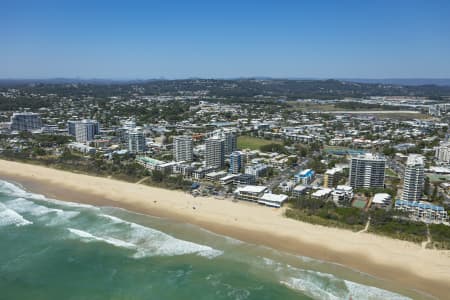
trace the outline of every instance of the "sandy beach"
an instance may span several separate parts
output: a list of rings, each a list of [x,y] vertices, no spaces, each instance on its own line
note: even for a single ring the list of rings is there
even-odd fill
[[[162,189],[105,178],[89,176],[32,165],[0,160],[0,179],[16,181],[31,191],[57,199],[103,206],[115,206],[147,214],[198,225],[213,232],[233,237],[241,240],[323,260],[338,263],[371,275],[390,280],[403,287],[422,291],[441,299],[447,299],[450,294],[450,251],[423,249],[419,245],[366,233],[354,233],[349,231],[308,224],[283,217],[283,210],[265,207],[250,203],[199,197],[195,198],[186,193]]]

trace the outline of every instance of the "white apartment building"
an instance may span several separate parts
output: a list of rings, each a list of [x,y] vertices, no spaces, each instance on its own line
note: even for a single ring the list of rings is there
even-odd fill
[[[213,137],[206,140],[205,151],[205,164],[207,168],[223,168],[224,164],[224,160],[225,150],[224,148],[225,144],[224,140],[217,137]]]
[[[43,126],[40,114],[36,113],[28,112],[23,112],[21,113],[13,113],[10,120],[11,122],[10,129],[13,131],[31,131],[39,129],[41,129]]]
[[[368,153],[359,155],[351,157],[350,168],[350,172],[349,176],[350,186],[354,188],[373,188],[384,187],[386,158],[378,155]]]
[[[247,174],[255,176],[256,179],[260,177],[265,173],[267,172],[268,168],[268,166],[264,164],[258,164],[256,165],[250,165],[245,167],[245,174]]]
[[[444,142],[446,143],[442,143],[437,147],[436,148],[435,157],[436,157],[439,163],[446,164],[450,164],[450,142]]]
[[[192,137],[188,136],[175,136],[173,142],[173,156],[175,161],[179,161],[192,162],[193,160],[193,142]]]
[[[136,128],[134,129],[129,131],[128,134],[128,150],[132,153],[142,153],[146,151],[146,144],[145,137],[144,133],[140,130]]]
[[[68,125],[69,129],[69,133],[70,133],[75,136],[77,142],[84,143],[94,140],[95,136],[99,134],[99,124],[96,120],[92,120],[84,119],[86,120],[76,121],[69,121]]]
[[[230,165],[229,172],[233,174],[237,174],[240,173],[243,167],[243,156],[242,152],[238,151],[235,151],[230,154]]]
[[[415,154],[410,154],[407,159],[405,171],[404,176],[404,183],[403,187],[402,200],[411,201],[419,201],[422,197],[423,190],[424,186],[424,160],[423,156]]]
[[[237,150],[237,135],[235,131],[231,129],[222,129],[214,132],[214,137],[221,139],[224,141],[224,155],[227,156],[231,154],[233,152]]]

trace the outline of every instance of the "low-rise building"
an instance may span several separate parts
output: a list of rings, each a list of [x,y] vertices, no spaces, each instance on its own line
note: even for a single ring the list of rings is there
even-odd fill
[[[292,196],[295,197],[300,197],[306,195],[309,190],[311,190],[311,187],[306,185],[299,185],[295,187],[294,188],[292,191]]]
[[[421,221],[427,223],[448,223],[448,216],[447,212],[443,207],[424,202],[414,201],[397,200],[395,203],[395,209],[404,211],[409,213],[411,218],[415,220]]]
[[[156,167],[161,164],[163,164],[166,162],[158,160],[145,156],[139,156],[137,157],[136,158],[136,162],[140,164],[146,168],[150,170],[156,170]]]
[[[327,188],[332,188],[336,186],[338,184],[342,174],[341,169],[337,168],[333,168],[326,171],[323,178],[323,186]]]
[[[288,200],[288,196],[283,194],[276,194],[268,193],[264,193],[258,201],[259,204],[261,204],[269,206],[278,208],[282,206],[284,202]]]
[[[283,181],[285,182],[281,182],[278,187],[285,193],[289,193],[292,192],[292,191],[295,186],[295,182],[291,181]]]
[[[332,191],[332,189],[326,188],[321,188],[311,194],[311,197],[315,199],[327,200],[329,197]]]
[[[86,154],[94,154],[96,153],[96,149],[93,147],[91,147],[83,143],[76,142],[72,142],[67,145],[69,149],[73,150]]]
[[[237,186],[244,185],[253,185],[256,183],[256,179],[254,175],[246,174],[237,174],[239,175],[235,177],[233,181],[233,184]]]
[[[176,174],[180,174],[184,176],[185,177],[190,177],[192,174],[194,170],[195,169],[191,166],[187,164],[183,164],[183,162],[181,162],[173,166],[173,173]]]
[[[385,209],[391,207],[392,203],[392,198],[390,194],[384,193],[378,193],[374,195],[374,196],[371,203],[371,208],[380,208]]]
[[[168,162],[160,164],[159,163],[156,167],[156,170],[160,171],[167,174],[173,173],[172,172],[174,168],[178,163],[173,161],[172,162]]]
[[[226,185],[233,184],[235,178],[239,176],[238,174],[229,174],[225,176],[220,178],[219,181],[221,185]]]
[[[314,177],[314,171],[311,169],[305,169],[307,170],[302,170],[302,171],[295,175],[294,174],[294,179],[296,183],[309,184],[313,181]]]
[[[340,185],[339,185],[334,189],[333,189],[331,194],[333,202],[334,202],[339,205],[345,205],[351,202],[352,199],[354,195],[352,186]]]
[[[264,193],[268,191],[268,187],[267,186],[263,186],[247,185],[248,186],[244,186],[237,188],[234,192],[235,199],[236,198],[242,200],[250,201],[254,202],[258,202],[261,197],[262,197]]]
[[[253,175],[256,179],[262,176],[267,173],[268,167],[268,166],[264,164],[259,164],[255,165],[251,165],[246,167],[245,170],[245,174]]]
[[[211,181],[217,181],[223,177],[227,176],[227,172],[225,171],[213,171],[215,172],[210,172],[206,174],[205,175],[205,179]]]

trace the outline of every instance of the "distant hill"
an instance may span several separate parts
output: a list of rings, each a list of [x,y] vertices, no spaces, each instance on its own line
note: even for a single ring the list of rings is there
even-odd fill
[[[130,80],[108,79],[97,79],[95,78],[91,79],[69,78],[50,78],[46,79],[0,79],[0,86],[17,86],[35,84],[89,84],[102,85],[130,83],[143,82],[145,81],[141,80]]]
[[[414,96],[427,97],[438,100],[450,97],[450,85],[440,85],[432,84],[418,85],[421,80],[414,81],[407,79],[410,84],[403,84],[376,82],[369,82],[343,80],[279,79],[262,78],[224,79],[189,79],[171,80],[159,79],[126,81],[102,79],[62,79],[26,80],[20,80],[10,79],[0,80],[0,90],[10,87],[19,87],[30,92],[44,94],[52,93],[61,96],[90,95],[96,97],[125,96],[136,92],[136,86],[140,86],[139,93],[147,95],[168,95],[200,92],[201,94],[220,98],[253,99],[263,96],[272,98],[283,97],[290,99],[308,98],[319,99],[342,99],[346,97],[391,96]]]
[[[429,85],[446,86],[450,86],[450,79],[432,79],[426,78],[428,79],[412,78],[407,78],[401,79],[403,78],[385,79],[355,79],[351,78],[353,79],[345,79],[345,80],[354,82],[367,83],[373,83],[390,84],[401,85],[412,86]]]

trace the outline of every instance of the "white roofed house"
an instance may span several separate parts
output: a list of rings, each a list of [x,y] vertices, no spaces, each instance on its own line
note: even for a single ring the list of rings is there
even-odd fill
[[[309,190],[311,190],[311,187],[306,185],[297,185],[292,191],[292,196],[295,197],[300,197],[306,195]]]
[[[375,194],[371,202],[371,207],[381,208],[385,208],[383,209],[390,207],[392,203],[392,198],[390,194],[384,193],[379,193]]]
[[[338,205],[344,205],[350,203],[354,195],[352,186],[340,185],[339,185],[334,189],[333,189],[331,193],[333,202],[334,202]]]
[[[259,204],[268,205],[266,206],[276,207],[278,208],[282,206],[284,202],[288,200],[288,196],[283,194],[276,194],[268,193],[264,193],[258,201]]]
[[[231,184],[233,183],[235,178],[239,176],[238,174],[229,174],[219,179],[220,184],[222,185],[226,185]]]
[[[285,182],[281,182],[278,186],[283,192],[288,193],[292,192],[292,191],[295,186],[295,182],[291,181],[283,181]]]
[[[313,193],[311,195],[312,198],[326,200],[330,195],[332,191],[332,189],[326,188],[323,188],[319,189]]]

